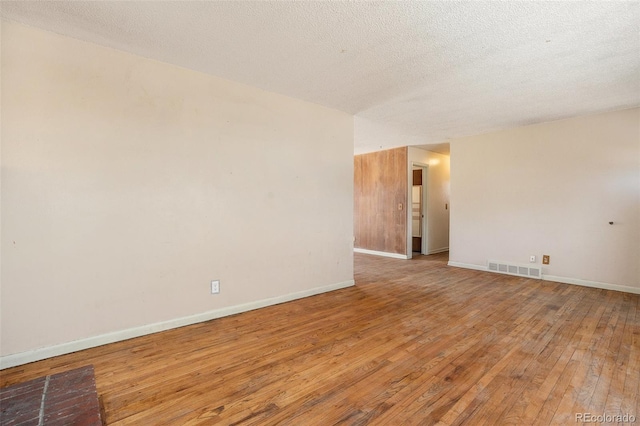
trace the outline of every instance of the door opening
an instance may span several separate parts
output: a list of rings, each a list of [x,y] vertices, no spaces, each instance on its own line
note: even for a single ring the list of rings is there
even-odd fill
[[[412,183],[411,202],[412,214],[411,218],[412,252],[418,254],[425,254],[428,252],[426,218],[426,184],[427,168],[414,165],[412,169]]]

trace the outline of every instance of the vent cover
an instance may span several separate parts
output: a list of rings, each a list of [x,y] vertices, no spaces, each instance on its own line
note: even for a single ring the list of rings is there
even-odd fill
[[[488,263],[488,271],[505,274],[518,276],[537,279],[542,279],[542,272],[540,266],[536,265],[531,265],[512,263],[511,262],[497,261],[490,260]]]

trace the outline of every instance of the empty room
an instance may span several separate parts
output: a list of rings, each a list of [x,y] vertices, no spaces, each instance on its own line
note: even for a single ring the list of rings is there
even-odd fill
[[[0,6],[0,425],[495,425],[640,424],[640,2],[296,1],[1,1]]]

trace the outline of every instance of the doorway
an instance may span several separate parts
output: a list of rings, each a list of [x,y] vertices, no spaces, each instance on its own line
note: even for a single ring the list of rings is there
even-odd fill
[[[427,215],[427,199],[426,195],[427,181],[427,167],[416,165],[414,164],[412,168],[411,214],[412,253],[419,254],[428,254]]]

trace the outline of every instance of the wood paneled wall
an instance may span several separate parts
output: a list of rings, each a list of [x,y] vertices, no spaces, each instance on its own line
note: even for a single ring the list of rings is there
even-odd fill
[[[407,147],[393,149],[354,156],[354,223],[355,247],[365,249],[400,254],[406,254],[407,215],[405,210],[408,206],[407,167]]]

